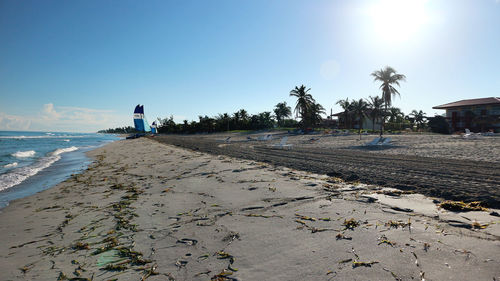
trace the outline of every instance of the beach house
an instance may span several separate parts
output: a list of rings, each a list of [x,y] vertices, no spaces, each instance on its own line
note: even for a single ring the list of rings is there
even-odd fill
[[[467,128],[474,132],[483,132],[491,130],[498,132],[500,131],[500,97],[490,97],[484,98],[462,100],[432,107],[435,109],[443,109],[447,111],[445,117],[448,122],[452,132],[462,131]]]

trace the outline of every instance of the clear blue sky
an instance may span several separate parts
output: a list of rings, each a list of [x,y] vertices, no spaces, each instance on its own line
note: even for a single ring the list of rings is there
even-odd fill
[[[346,97],[357,99],[380,94],[377,83],[373,82],[370,73],[388,65],[407,76],[407,82],[400,85],[401,98],[396,98],[393,104],[408,113],[413,109],[424,110],[429,116],[442,111],[432,110],[433,106],[462,99],[500,96],[500,0],[466,0],[296,1],[285,0],[219,1],[32,1],[0,0],[0,129],[71,131],[91,131],[111,127],[132,125],[132,111],[137,103],[144,104],[148,121],[173,115],[176,121],[197,119],[198,115],[214,115],[225,112],[231,113],[243,108],[252,113],[272,110],[275,104],[284,101],[293,106],[295,102],[288,94],[291,89],[302,83],[311,88],[312,96],[329,111],[341,111],[335,102]]]

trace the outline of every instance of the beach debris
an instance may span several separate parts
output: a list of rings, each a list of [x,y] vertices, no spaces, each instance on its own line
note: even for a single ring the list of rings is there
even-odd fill
[[[180,268],[186,266],[188,262],[189,261],[183,260],[177,260],[175,263],[176,266]]]
[[[426,253],[431,246],[431,244],[426,242],[424,242],[423,247],[423,248]]]
[[[238,232],[234,232],[233,231],[229,232],[222,240],[222,241],[227,242],[231,242],[235,240],[240,238],[240,236]]]
[[[337,263],[342,264],[347,263],[352,261],[352,259],[350,258],[348,259],[342,260]]]
[[[28,264],[18,269],[24,274],[27,273],[34,265],[35,264],[32,263]]]
[[[262,206],[252,206],[250,207],[246,207],[241,209],[240,211],[245,211],[249,210],[262,209],[266,207]]]
[[[369,262],[358,261],[354,260],[352,264],[353,269],[354,268],[361,267],[370,267],[374,264],[380,263],[377,261],[367,261]]]
[[[217,259],[232,259],[233,257],[233,256],[226,252],[222,251],[217,251],[215,255],[217,256]]]
[[[90,248],[89,244],[87,243],[78,242],[74,244],[71,247],[72,249],[77,250],[89,250]]]
[[[479,211],[488,211],[488,209],[484,207],[483,206],[482,202],[478,201],[474,201],[469,203],[466,203],[462,201],[451,201],[449,200],[439,204],[439,207],[450,211],[457,212]]]
[[[408,194],[412,194],[415,192],[411,191],[393,190],[387,190],[386,189],[382,190],[376,191],[377,194],[381,194],[395,197],[399,197],[399,196]]]
[[[210,280],[213,281],[221,281],[230,280],[234,280],[234,278],[229,278],[228,276],[233,274],[233,272],[229,270],[225,269],[220,272],[220,273],[213,276]]]
[[[336,274],[336,272],[331,270],[328,270],[326,274],[326,275],[335,274]]]
[[[276,187],[272,186],[269,186],[268,189],[273,192],[276,192]]]
[[[254,214],[246,214],[243,216],[252,217],[256,217],[269,218],[273,217],[284,218],[280,215],[270,215]]]
[[[415,252],[411,252],[415,258],[415,265],[418,267],[420,267],[420,263],[419,265],[417,254],[416,256]]]
[[[193,239],[185,238],[183,238],[179,240],[178,239],[176,243],[182,243],[187,245],[192,246],[196,245],[198,242],[197,240]]]
[[[399,220],[397,221],[389,220],[389,221],[385,223],[385,227],[386,226],[390,228],[395,228],[397,229],[399,227],[404,228],[409,225],[408,224],[403,222]]]
[[[113,271],[122,271],[128,269],[128,267],[126,265],[122,264],[109,264],[100,270]]]
[[[208,259],[209,258],[209,254],[207,253],[208,254],[204,254],[197,257],[197,259],[202,260]]]
[[[389,272],[393,278],[397,281],[402,281],[403,279],[398,277],[394,272],[386,268],[383,268],[383,270]]]
[[[173,189],[169,188],[165,188],[162,192],[162,193],[166,193],[171,191]]]
[[[489,225],[488,223],[484,224],[482,224],[476,221],[474,221],[471,225],[473,229],[484,229]]]
[[[232,267],[232,263],[230,263],[227,268],[228,269],[234,272],[237,272],[239,270],[236,268]]]
[[[395,243],[395,242],[390,241],[386,239],[381,240],[378,244],[379,245],[383,244],[387,244],[391,246],[392,247],[394,247]]]
[[[303,225],[303,226],[307,226],[306,222],[305,222],[301,220],[297,219],[294,221],[296,222]]]
[[[395,206],[391,207],[392,210],[403,212],[412,212],[415,210],[408,208],[402,208]]]
[[[343,225],[345,226],[344,230],[348,229],[353,230],[358,226],[359,226],[359,222],[353,218],[349,219],[344,219]]]
[[[494,211],[493,211],[488,214],[492,216],[500,217],[500,214],[498,212]]]
[[[336,236],[336,240],[343,240],[341,239],[346,240],[352,240],[352,237],[348,237],[346,236],[342,233],[338,233]]]
[[[52,206],[45,207],[43,208],[39,208],[35,210],[35,212],[39,212],[44,210],[48,210],[57,209],[63,208],[62,206],[58,205],[54,205]]]
[[[198,277],[202,275],[207,275],[211,273],[213,271],[209,270],[207,270],[203,272],[200,272],[194,275],[194,277]]]
[[[61,271],[60,271],[57,279],[58,281],[61,280],[66,280],[68,279],[66,275]]]
[[[149,277],[153,275],[157,275],[159,274],[156,270],[158,266],[155,262],[149,269],[148,269],[144,271],[144,275],[141,277],[141,281],[145,280]]]
[[[316,218],[303,215],[297,214],[296,212],[295,216],[300,219],[302,220],[317,221],[318,219]]]

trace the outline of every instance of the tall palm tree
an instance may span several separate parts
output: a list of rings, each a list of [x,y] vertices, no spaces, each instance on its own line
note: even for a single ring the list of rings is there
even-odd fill
[[[306,89],[306,86],[302,85],[299,87],[296,86],[293,90],[290,91],[290,96],[293,96],[297,98],[297,100],[296,105],[294,110],[296,114],[296,116],[300,116],[302,120],[303,129],[304,128],[306,128],[308,124],[308,119],[307,117],[310,110],[311,104],[315,103],[315,101],[312,96],[312,95],[308,93],[311,89],[311,88]]]
[[[347,129],[348,125],[349,114],[351,105],[348,98],[344,99],[346,100],[342,100],[342,99],[337,101],[336,104],[340,105],[343,108],[344,112],[343,111],[344,119],[344,129]]]
[[[283,120],[291,115],[291,107],[290,107],[285,103],[287,102],[281,102],[283,103],[278,103],[275,107],[274,112],[279,126],[281,126]]]
[[[355,101],[355,100],[351,103],[352,107],[352,113],[358,118],[359,126],[359,136],[361,140],[361,135],[362,125],[366,115],[366,113],[368,109],[368,103],[367,103],[362,99],[357,100],[359,101]]]
[[[372,127],[373,131],[375,127],[375,122],[383,115],[384,111],[384,103],[383,99],[378,96],[374,97],[370,96],[369,107],[370,111],[369,115],[372,120]]]
[[[400,94],[394,85],[400,86],[399,81],[406,81],[406,76],[402,74],[398,74],[392,67],[387,66],[383,69],[381,69],[370,74],[374,77],[374,81],[378,81],[382,82],[379,88],[382,90],[382,97],[385,103],[385,110],[387,113],[387,109],[392,103],[392,97]],[[382,136],[385,125],[385,116],[384,116],[380,132],[380,136]]]

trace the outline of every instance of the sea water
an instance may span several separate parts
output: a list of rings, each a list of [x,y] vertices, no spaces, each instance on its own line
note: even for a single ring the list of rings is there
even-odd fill
[[[37,192],[47,189],[68,178],[71,174],[79,172],[87,167],[91,160],[85,156],[85,152],[96,148],[112,141],[119,139],[116,135],[105,134],[83,133],[39,132],[28,132],[0,131],[0,208],[7,206],[9,201],[31,195]]]

